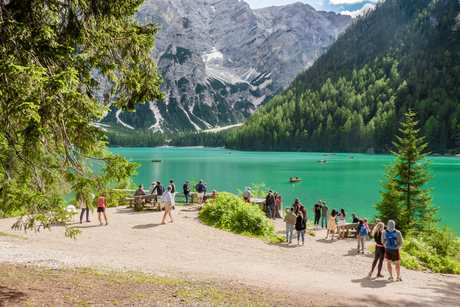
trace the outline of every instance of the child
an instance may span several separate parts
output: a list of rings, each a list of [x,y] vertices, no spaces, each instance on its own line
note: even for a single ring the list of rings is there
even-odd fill
[[[362,254],[364,254],[364,248],[365,246],[364,239],[366,235],[367,231],[366,227],[364,226],[364,222],[361,218],[359,221],[359,223],[357,229],[357,246],[358,250],[357,253],[360,253],[360,248],[362,252]],[[359,247],[362,246],[362,249]]]
[[[213,190],[212,196],[216,196],[217,195],[216,190]]]
[[[369,241],[369,234],[370,230],[368,224],[368,219],[366,218],[365,217],[363,223],[366,228],[367,231],[365,236],[367,241],[368,239]]]

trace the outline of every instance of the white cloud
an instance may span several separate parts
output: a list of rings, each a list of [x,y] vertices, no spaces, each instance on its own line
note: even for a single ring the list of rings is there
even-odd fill
[[[349,15],[354,18],[355,18],[362,15],[369,10],[373,10],[375,7],[375,6],[369,3],[366,3],[360,10],[349,12],[351,11],[341,11],[340,14],[343,15]]]
[[[320,6],[324,5],[323,4],[323,0],[319,0],[317,4]]]
[[[375,3],[379,1],[377,0],[330,0],[329,3],[330,4],[334,5],[345,4],[355,4],[365,2],[371,2]]]

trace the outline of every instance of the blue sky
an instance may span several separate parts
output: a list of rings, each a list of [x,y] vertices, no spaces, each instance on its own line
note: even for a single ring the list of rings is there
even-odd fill
[[[374,6],[377,0],[245,0],[253,9],[271,6],[279,6],[293,3],[297,2],[301,2],[306,3],[312,6],[317,10],[329,11],[333,11],[337,13],[341,13],[354,16],[353,15],[359,14],[359,10],[366,10]]]

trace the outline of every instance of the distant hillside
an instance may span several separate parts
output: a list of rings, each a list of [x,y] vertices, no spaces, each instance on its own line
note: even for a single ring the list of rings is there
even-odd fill
[[[174,134],[180,131],[197,131],[216,126],[226,126],[241,122],[291,82],[298,73],[312,64],[340,35],[352,21],[352,17],[331,12],[319,12],[309,5],[301,3],[252,10],[246,2],[237,0],[149,0],[144,3],[135,17],[142,24],[157,22],[161,29],[156,37],[156,45],[152,53],[158,64],[158,73],[162,75],[163,82],[160,89],[166,94],[163,100],[150,102],[144,105],[137,105],[135,113],[128,112],[122,113],[114,107],[102,121],[110,130],[122,127],[138,131],[157,131]],[[105,91],[111,86],[101,79],[103,90],[97,94],[101,102]]]
[[[227,138],[227,146],[247,150],[281,150],[362,152],[372,147],[377,152],[388,152],[398,133],[398,123],[410,107],[416,112],[422,133],[430,144],[429,151],[444,152],[451,149],[458,153],[460,137],[460,2],[456,0],[408,0],[402,1],[388,0],[377,4],[376,9],[354,23],[315,63],[312,67],[297,76],[290,86],[249,118],[242,127]]]

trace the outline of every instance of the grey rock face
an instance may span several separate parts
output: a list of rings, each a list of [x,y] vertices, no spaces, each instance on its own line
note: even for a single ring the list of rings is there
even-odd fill
[[[158,72],[164,77],[161,89],[165,94],[165,100],[152,102],[148,105],[138,106],[136,113],[116,114],[114,109],[103,121],[122,124],[137,128],[147,128],[163,131],[167,130],[172,132],[204,129],[214,126],[224,126],[240,122],[292,81],[299,72],[311,65],[317,57],[331,45],[352,21],[351,16],[344,16],[329,12],[317,12],[309,5],[298,3],[290,5],[252,10],[246,2],[237,0],[150,0],[142,5],[136,17],[143,24],[157,21],[161,29],[156,38],[156,46],[152,53],[158,64]]]

